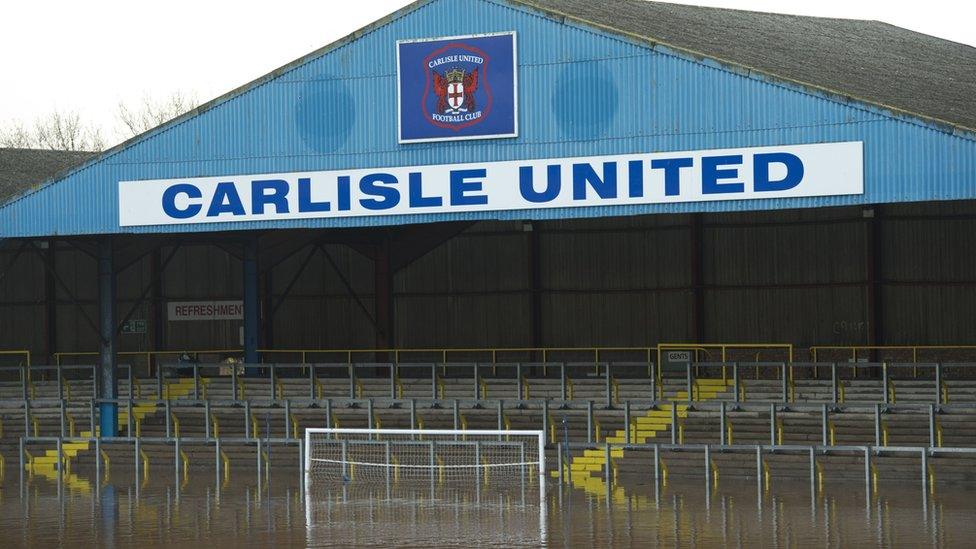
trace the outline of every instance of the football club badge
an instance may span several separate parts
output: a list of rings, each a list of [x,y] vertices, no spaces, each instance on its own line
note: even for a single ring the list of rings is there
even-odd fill
[[[404,41],[397,42],[398,63],[399,141],[403,143],[517,137],[517,85],[515,32],[506,33]]]

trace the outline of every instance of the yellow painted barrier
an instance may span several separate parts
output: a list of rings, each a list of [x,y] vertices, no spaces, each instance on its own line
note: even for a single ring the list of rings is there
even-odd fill
[[[20,357],[19,365],[28,366],[28,368],[31,364],[31,355],[30,351],[26,350],[0,350],[0,357],[13,357],[15,358]]]
[[[863,345],[845,346],[827,345],[825,346],[811,346],[809,349],[812,361],[817,363],[827,352],[836,352],[848,357],[852,362],[857,362],[860,354],[876,351],[902,352],[911,354],[911,362],[918,362],[920,352],[946,351],[972,351],[976,354],[976,345],[950,345],[946,346],[930,345]]]

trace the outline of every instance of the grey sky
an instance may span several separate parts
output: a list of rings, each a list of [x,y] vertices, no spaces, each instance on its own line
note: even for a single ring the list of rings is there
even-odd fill
[[[263,1],[235,0],[145,2],[94,0],[88,2],[52,1],[12,2],[4,6],[0,27],[0,40],[4,69],[0,74],[0,126],[15,120],[28,122],[55,109],[78,111],[85,118],[105,128],[109,142],[114,142],[118,102],[138,103],[146,94],[163,98],[176,90],[192,93],[201,101],[217,96],[351,32],[407,4],[409,0],[304,1],[290,0]],[[923,2],[743,0],[713,1],[688,1],[680,3],[842,18],[875,19],[958,42],[976,45],[972,8],[965,2],[938,0]]]

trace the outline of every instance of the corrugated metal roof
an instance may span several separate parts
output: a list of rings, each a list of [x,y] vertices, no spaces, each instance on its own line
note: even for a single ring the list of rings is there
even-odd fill
[[[14,196],[22,194],[37,185],[51,178],[92,158],[96,154],[91,152],[11,148],[0,148],[0,206]]]
[[[291,228],[345,227],[483,219],[546,219],[708,211],[742,211],[975,197],[976,143],[969,134],[961,135],[863,103],[840,101],[837,97],[667,48],[547,15],[519,3],[496,0],[435,0],[420,2],[348,38],[107,153],[56,183],[0,209],[0,237],[64,234],[152,233]],[[864,141],[866,193],[862,196],[423,215],[150,227],[118,228],[117,181],[224,175],[438,164],[826,142]],[[395,41],[404,39],[514,30],[519,37],[520,136],[516,139],[399,145],[396,138]]]
[[[512,0],[572,19],[723,61],[827,91],[965,128],[976,127],[976,48],[875,21],[813,17],[684,5],[640,0]]]

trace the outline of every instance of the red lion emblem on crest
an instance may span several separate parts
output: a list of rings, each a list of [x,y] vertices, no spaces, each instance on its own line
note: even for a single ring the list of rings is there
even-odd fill
[[[478,87],[478,68],[465,75],[462,71],[455,69],[442,74],[433,71],[433,81],[434,93],[438,98],[436,111],[440,113],[466,111],[470,112],[476,110],[474,95]]]

